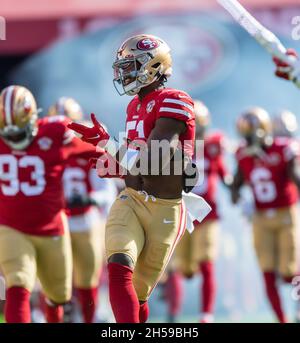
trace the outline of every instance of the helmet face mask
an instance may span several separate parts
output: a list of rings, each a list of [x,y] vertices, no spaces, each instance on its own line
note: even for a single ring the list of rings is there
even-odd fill
[[[125,94],[129,95],[133,95],[137,94],[143,85],[138,79],[142,77],[140,69],[142,65],[139,63],[137,58],[133,57],[118,61],[113,64],[114,72],[114,80],[113,78],[114,85],[120,96]]]
[[[137,95],[141,89],[160,79],[162,76],[169,77],[172,72],[171,66],[172,62],[170,53],[170,49],[164,41],[157,37],[149,35],[137,35],[126,40],[118,50],[116,59],[113,64],[114,74],[114,85],[119,95]]]
[[[8,145],[14,149],[18,150],[22,150],[29,146],[35,136],[36,136],[37,132],[37,128],[36,123],[37,119],[37,115],[33,116],[31,121],[23,128],[19,128],[19,127],[14,125],[8,126],[6,126],[4,130],[0,130],[0,135],[2,138],[6,143]]]

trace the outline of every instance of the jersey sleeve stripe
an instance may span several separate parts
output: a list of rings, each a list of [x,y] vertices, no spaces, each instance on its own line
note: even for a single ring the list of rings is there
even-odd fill
[[[179,109],[167,107],[161,107],[159,111],[160,112],[169,112],[174,113],[181,114],[188,117],[189,119],[191,116],[191,114],[187,111]]]
[[[189,104],[184,101],[179,100],[170,98],[165,98],[163,101],[163,103],[170,103],[179,105],[183,106],[187,108],[191,111],[194,111],[194,107],[193,106]]]
[[[14,86],[10,86],[8,89],[6,94],[4,104],[5,102],[5,109],[6,121],[7,125],[12,125],[12,116],[11,111],[12,107],[11,106],[11,102],[14,90]]]
[[[66,131],[63,138],[63,145],[69,145],[67,144],[71,143],[75,136],[71,131]]]

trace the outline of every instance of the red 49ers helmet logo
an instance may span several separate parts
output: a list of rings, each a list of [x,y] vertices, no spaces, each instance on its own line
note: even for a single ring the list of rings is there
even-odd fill
[[[25,97],[23,106],[24,108],[25,113],[29,113],[32,108],[32,103],[30,98],[29,97]]]
[[[159,42],[155,39],[150,37],[148,37],[141,40],[137,43],[137,48],[140,50],[149,50],[157,48],[159,46]]]

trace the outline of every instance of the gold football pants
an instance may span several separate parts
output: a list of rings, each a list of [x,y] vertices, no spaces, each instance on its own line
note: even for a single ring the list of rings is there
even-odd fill
[[[260,266],[263,271],[278,271],[282,276],[287,277],[293,276],[298,272],[297,267],[297,210],[296,206],[289,207],[271,210],[265,210],[257,211],[254,217],[253,223],[254,243],[256,252]]]
[[[72,258],[70,238],[68,230],[66,230],[64,235],[51,237],[28,235],[9,227],[4,226],[0,226],[0,267],[5,279],[7,289],[13,286],[23,287],[31,292],[33,290],[37,275],[41,283],[44,292],[47,298],[58,304],[67,302],[71,298],[72,286]]]
[[[218,235],[218,225],[217,220],[211,219],[197,225],[192,233],[186,232],[176,248],[172,260],[170,268],[171,270],[174,269],[179,271],[185,276],[189,277],[195,274],[199,269],[199,263],[206,261],[214,261],[217,255]]]
[[[79,232],[71,232],[71,236],[73,259],[73,270],[74,286],[77,288],[93,288],[98,286],[100,277],[101,267],[103,263],[104,251],[104,226],[105,224],[103,220],[98,220],[90,230]]]
[[[130,256],[134,264],[134,269],[133,278],[134,286],[140,301],[146,301],[149,297],[153,289],[159,280],[168,263],[176,245],[179,241],[185,231],[186,215],[185,206],[181,198],[177,199],[163,199],[155,198],[143,191],[136,191],[130,188],[126,188],[118,197],[112,207],[109,215],[106,227],[105,244],[107,259],[114,254],[121,253]]]

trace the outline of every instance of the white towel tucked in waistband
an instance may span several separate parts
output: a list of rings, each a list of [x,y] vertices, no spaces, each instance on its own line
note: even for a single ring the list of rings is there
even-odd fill
[[[186,229],[190,232],[188,233],[192,233],[194,229],[194,224],[192,223],[196,220],[200,222],[208,215],[211,210],[211,208],[209,204],[200,196],[193,193],[188,193],[182,192],[182,198],[185,203],[187,212],[187,218]]]

